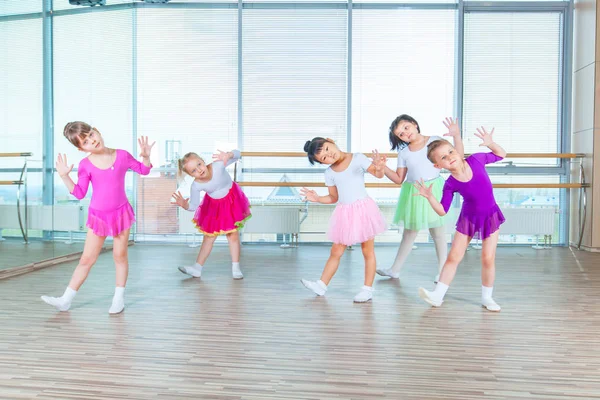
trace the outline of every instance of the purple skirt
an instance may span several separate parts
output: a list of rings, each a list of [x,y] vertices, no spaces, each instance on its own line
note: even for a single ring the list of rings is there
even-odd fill
[[[462,209],[456,224],[456,230],[465,235],[477,239],[484,240],[494,233],[499,229],[501,224],[505,222],[505,218],[497,204],[496,204],[486,212],[476,214],[474,213],[467,213]]]

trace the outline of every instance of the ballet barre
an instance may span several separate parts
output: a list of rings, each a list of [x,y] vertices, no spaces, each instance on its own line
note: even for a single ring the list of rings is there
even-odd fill
[[[0,185],[4,186],[11,185],[17,185],[17,198],[16,209],[20,231],[26,244],[29,242],[28,237],[28,218],[27,195],[27,158],[32,156],[32,152],[15,152],[11,153],[0,153],[0,158],[24,158],[23,166],[18,180],[4,180],[0,181]],[[22,217],[21,208],[21,186],[24,190],[24,218]],[[0,240],[2,240],[1,231],[0,232]]]

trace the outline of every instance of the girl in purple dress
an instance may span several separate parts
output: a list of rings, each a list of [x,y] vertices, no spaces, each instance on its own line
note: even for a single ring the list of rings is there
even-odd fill
[[[437,214],[446,215],[452,203],[454,193],[458,192],[463,198],[462,209],[456,225],[456,231],[450,252],[442,270],[439,281],[434,291],[430,292],[419,287],[419,296],[432,306],[439,307],[443,303],[443,299],[470,242],[474,238],[482,240],[482,306],[490,311],[500,311],[500,307],[492,298],[493,287],[495,276],[495,256],[500,225],[505,221],[504,217],[494,198],[491,182],[484,165],[502,160],[506,155],[506,151],[492,140],[493,130],[489,134],[483,127],[474,134],[484,142],[479,145],[488,147],[492,153],[475,153],[464,159],[447,140],[436,140],[428,145],[427,158],[438,168],[444,168],[452,174],[445,182],[441,202],[432,195],[432,187],[425,185],[422,181],[415,184],[421,196],[426,198]]]

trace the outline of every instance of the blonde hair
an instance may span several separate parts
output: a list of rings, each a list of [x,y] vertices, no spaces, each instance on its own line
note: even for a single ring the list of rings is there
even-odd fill
[[[64,128],[63,134],[73,145],[79,149],[81,147],[81,143],[90,133],[94,128],[90,125],[84,122],[80,121],[74,121],[66,124]]]
[[[433,159],[433,152],[441,146],[444,145],[448,145],[453,146],[447,140],[443,139],[439,139],[431,142],[427,147],[427,156],[428,160],[434,164],[437,162]]]
[[[182,158],[178,160],[178,168],[177,177],[178,181],[182,181],[184,179],[185,175],[189,175],[185,170],[184,168],[186,163],[192,158],[196,158],[200,160],[204,161],[202,157],[201,157],[196,153],[192,152],[188,152]]]

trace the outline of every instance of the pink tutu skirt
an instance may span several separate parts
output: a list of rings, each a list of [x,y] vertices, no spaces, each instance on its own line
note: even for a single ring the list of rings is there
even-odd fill
[[[115,237],[132,226],[135,221],[135,215],[132,207],[127,201],[127,203],[115,210],[110,211],[102,210],[98,210],[91,208],[88,209],[87,227],[91,229],[95,235],[104,237],[109,236]]]
[[[242,191],[237,183],[233,182],[232,186],[228,193],[225,197],[218,199],[205,195],[192,220],[199,232],[208,235],[213,236],[230,233],[243,228],[245,222],[251,217],[249,200]]]
[[[456,224],[456,230],[465,235],[477,239],[484,240],[499,229],[501,224],[506,221],[498,205],[497,204],[486,212],[474,214],[475,213],[465,213],[462,209]]]
[[[338,204],[332,214],[329,224],[328,239],[334,243],[348,246],[365,242],[386,231],[387,225],[384,217],[374,200],[370,196],[349,204]]]

